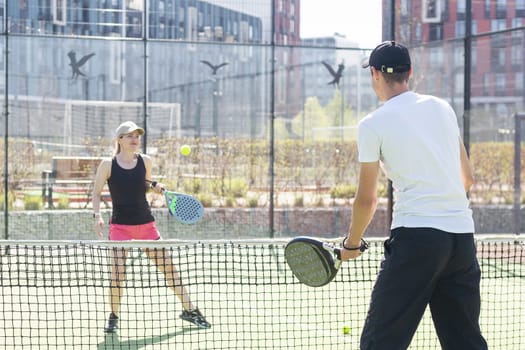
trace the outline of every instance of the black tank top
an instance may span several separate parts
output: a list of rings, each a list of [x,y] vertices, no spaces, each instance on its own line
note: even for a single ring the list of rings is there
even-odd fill
[[[119,166],[115,157],[112,159],[111,174],[107,182],[111,196],[113,205],[111,223],[117,224],[134,225],[144,224],[154,221],[154,217],[152,216],[150,206],[146,198],[146,192],[148,188],[145,180],[146,170],[143,158],[137,154],[137,165],[131,169],[125,169]]]

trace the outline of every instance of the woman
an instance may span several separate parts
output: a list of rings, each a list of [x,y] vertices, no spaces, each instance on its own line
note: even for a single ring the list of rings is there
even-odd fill
[[[152,161],[150,157],[139,153],[141,136],[144,134],[144,130],[131,121],[126,121],[117,128],[116,133],[115,153],[113,158],[102,160],[96,172],[92,204],[94,212],[95,230],[99,237],[103,237],[105,222],[100,213],[100,198],[103,187],[107,181],[112,200],[113,208],[109,228],[109,239],[114,241],[141,240],[160,240],[160,235],[155,225],[155,221],[146,198],[146,192],[150,187],[159,194],[162,190],[162,184],[154,182],[155,186],[150,186],[151,182]],[[165,276],[169,286],[181,301],[184,309],[180,315],[181,319],[191,322],[201,328],[211,328],[209,324],[198,309],[193,305],[169,254],[165,249],[144,249],[145,253]],[[112,250],[112,280],[110,290],[110,300],[111,312],[105,329],[105,333],[115,333],[118,328],[118,317],[123,290],[122,285],[125,279],[126,260],[128,252],[126,248]]]

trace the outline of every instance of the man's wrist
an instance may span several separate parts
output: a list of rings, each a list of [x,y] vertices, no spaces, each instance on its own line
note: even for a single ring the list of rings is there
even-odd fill
[[[342,246],[343,246],[343,249],[352,251],[354,250],[358,250],[362,252],[363,252],[368,248],[368,244],[365,240],[361,238],[360,241],[361,242],[357,245],[353,244],[354,245],[347,245],[348,236],[344,238]]]
[[[97,219],[95,218],[99,218],[101,217],[101,213],[99,212],[94,212],[93,214],[93,218]]]

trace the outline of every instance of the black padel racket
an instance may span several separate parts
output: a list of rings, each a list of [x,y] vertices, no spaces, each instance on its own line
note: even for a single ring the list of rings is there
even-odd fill
[[[285,258],[290,268],[297,279],[306,285],[313,287],[321,287],[333,280],[337,273],[341,264],[340,253],[340,249],[328,243],[312,237],[301,236],[293,239],[285,246]]]

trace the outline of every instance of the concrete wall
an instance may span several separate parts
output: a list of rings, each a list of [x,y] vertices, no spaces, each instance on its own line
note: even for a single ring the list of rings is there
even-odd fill
[[[167,239],[171,238],[199,240],[210,239],[269,238],[269,208],[206,208],[204,220],[194,225],[179,224],[175,219],[169,216],[166,209],[153,209],[158,228],[163,238]],[[94,221],[90,210],[45,210],[43,211],[14,211],[9,214],[9,222],[8,238],[18,240],[97,240],[93,227]],[[338,237],[346,234],[351,216],[351,207],[332,207],[330,208],[298,208],[276,209],[274,219],[275,237],[286,237],[300,235],[307,235],[325,237]],[[512,233],[514,229],[512,206],[484,206],[482,207],[473,207],[477,233]],[[379,207],[367,231],[366,236],[388,236],[388,220],[385,207]],[[525,224],[524,213],[522,208],[522,225],[521,232],[525,232]],[[104,217],[108,222],[110,212],[105,210]],[[0,227],[4,227],[4,217],[0,216]],[[1,238],[5,238],[4,233]]]

